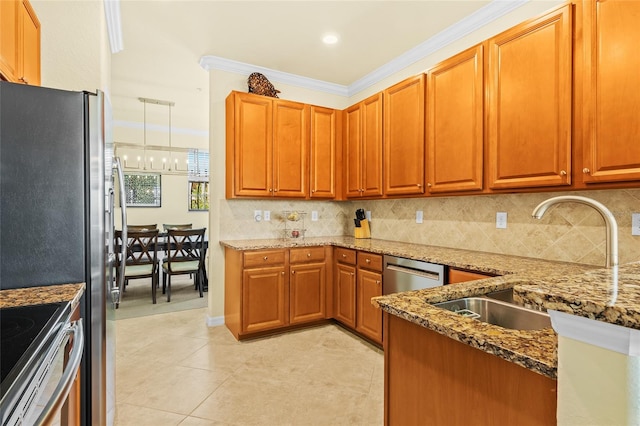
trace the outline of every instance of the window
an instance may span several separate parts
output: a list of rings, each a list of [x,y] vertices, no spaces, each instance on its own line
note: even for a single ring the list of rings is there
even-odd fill
[[[124,177],[125,189],[125,198],[127,207],[161,207],[161,174],[141,174],[125,173]]]
[[[188,154],[188,173],[189,177],[209,178],[209,152],[205,150],[189,149]]]
[[[204,210],[209,210],[209,183],[205,181],[189,181],[190,194],[189,201],[189,210],[193,211]]]

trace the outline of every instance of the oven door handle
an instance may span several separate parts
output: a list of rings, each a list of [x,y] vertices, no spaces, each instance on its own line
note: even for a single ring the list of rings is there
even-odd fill
[[[55,389],[53,394],[47,403],[36,422],[37,425],[45,424],[49,424],[66,400],[70,392],[82,359],[84,344],[84,335],[82,318],[65,327],[64,333],[67,335],[73,335],[73,344],[67,365],[59,382]]]

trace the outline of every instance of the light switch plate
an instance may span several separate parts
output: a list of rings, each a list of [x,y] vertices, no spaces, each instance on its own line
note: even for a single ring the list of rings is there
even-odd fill
[[[318,211],[312,211],[311,214],[311,220],[314,221],[318,221]]]
[[[499,229],[506,229],[507,227],[507,213],[505,212],[497,212],[496,215],[496,228]]]
[[[417,211],[416,212],[416,223],[418,224],[422,224],[423,222],[423,211],[419,210]]]
[[[631,234],[635,236],[636,236],[640,235],[640,213],[632,213],[632,230]]]
[[[270,211],[266,210],[263,213],[263,217],[265,221],[270,221]]]

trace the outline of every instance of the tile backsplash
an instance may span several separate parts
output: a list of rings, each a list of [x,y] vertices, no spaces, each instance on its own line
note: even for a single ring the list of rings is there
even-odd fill
[[[549,209],[541,220],[532,219],[531,213],[535,206],[547,198],[563,194],[579,195],[595,199],[609,208],[617,220],[619,231],[619,248],[620,264],[640,260],[640,236],[631,236],[631,213],[640,212],[640,189],[626,189],[554,193],[510,194],[340,202],[316,201],[222,200],[220,207],[220,239],[278,238],[283,236],[284,223],[281,212],[285,210],[307,211],[305,220],[306,236],[353,235],[355,211],[359,207],[372,212],[371,233],[374,238],[522,256],[597,265],[604,265],[606,247],[604,222],[599,213],[587,206],[574,203],[559,204]],[[270,210],[272,220],[256,222],[253,216],[254,210]],[[507,212],[507,229],[496,229],[496,212]],[[417,224],[415,219],[417,210],[423,211],[424,219],[422,224]],[[318,222],[311,221],[312,210],[318,211]]]

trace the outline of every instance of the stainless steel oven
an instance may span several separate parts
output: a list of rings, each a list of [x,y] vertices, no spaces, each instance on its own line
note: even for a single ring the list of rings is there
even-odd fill
[[[71,308],[69,302],[25,306],[0,309],[0,316],[2,327],[2,380],[0,384],[0,407],[2,426],[54,424],[60,424],[60,411],[74,382],[82,357],[84,342],[82,319],[71,323]]]

